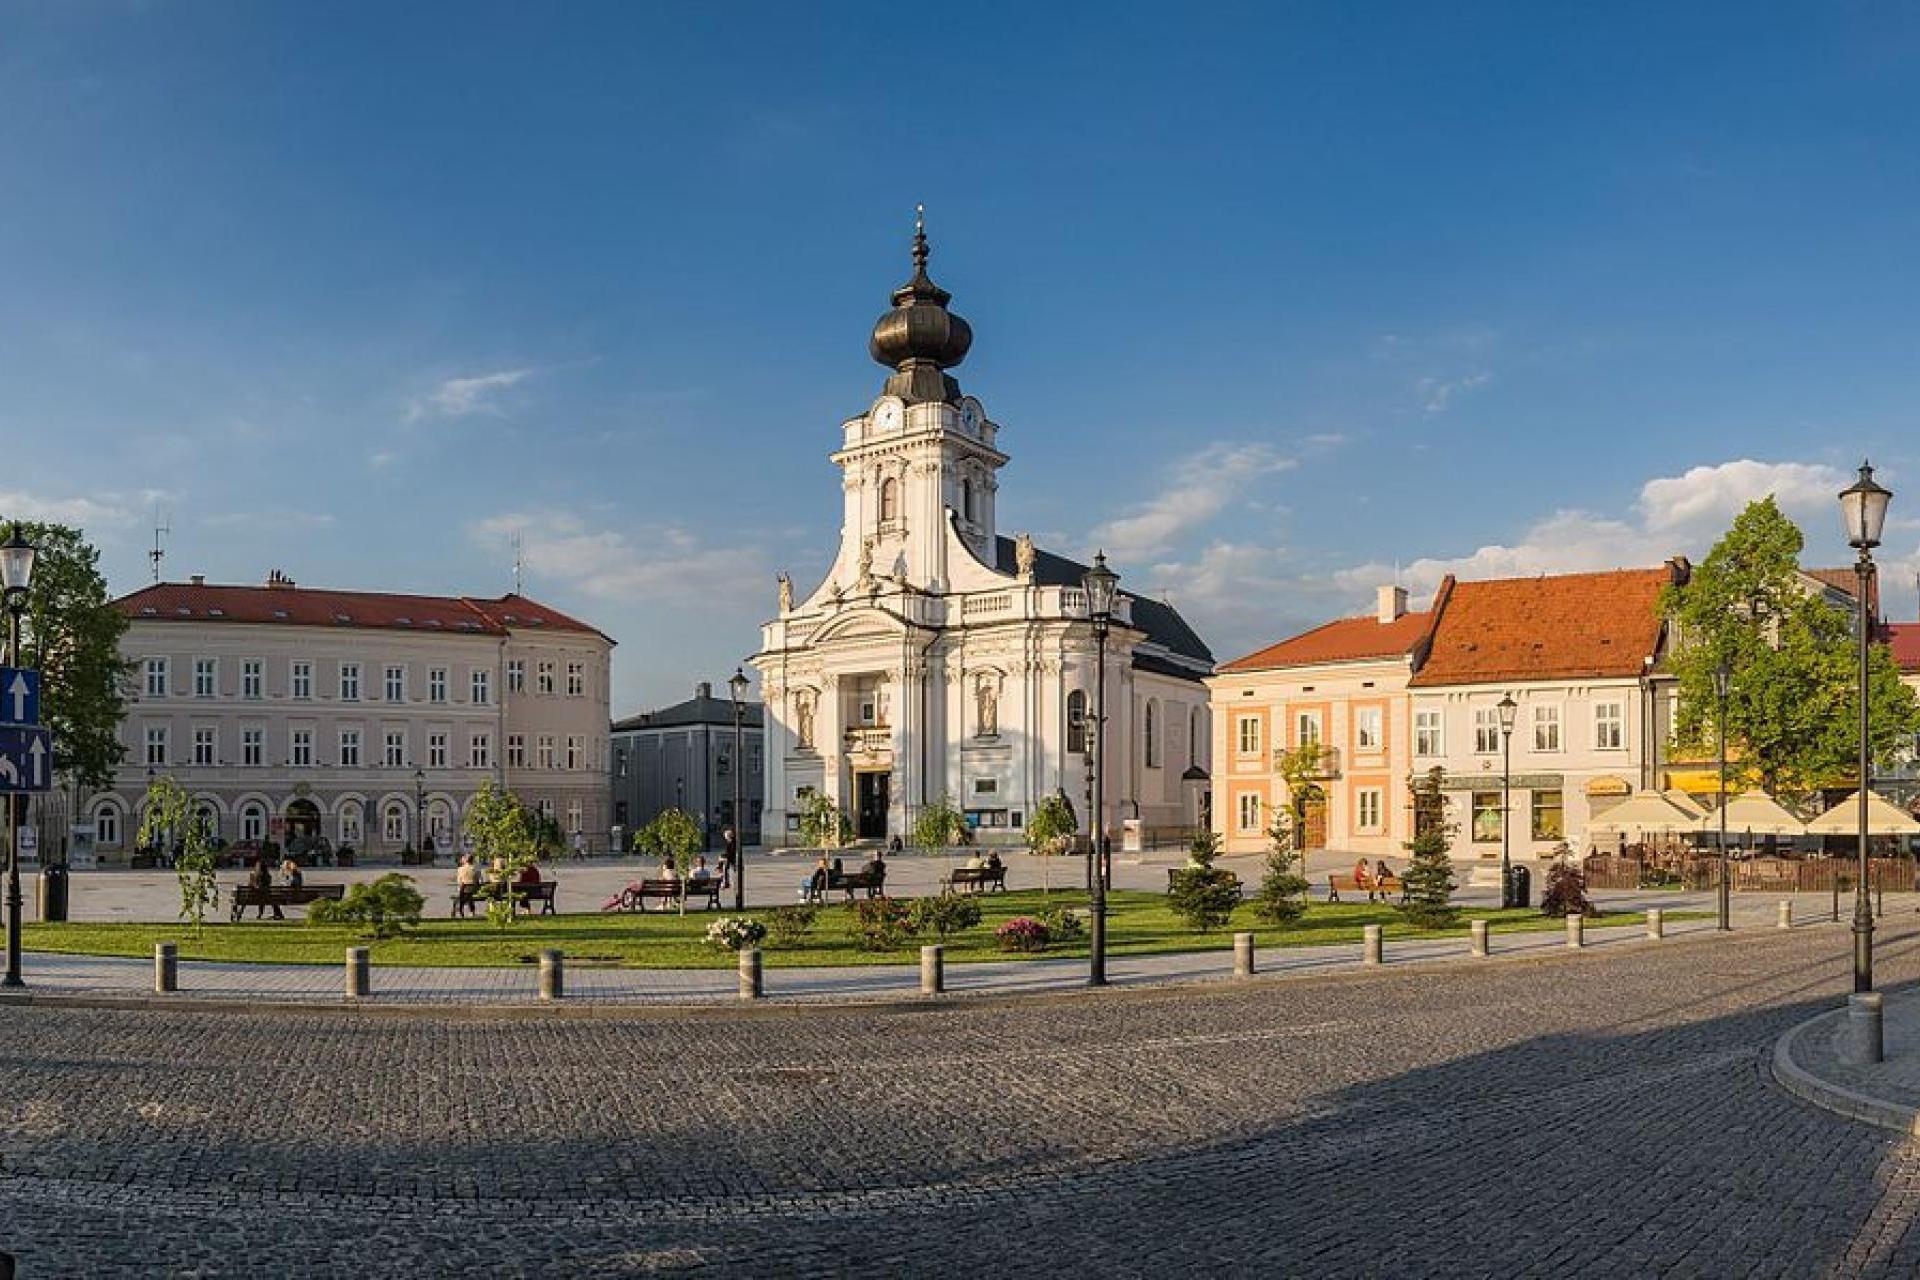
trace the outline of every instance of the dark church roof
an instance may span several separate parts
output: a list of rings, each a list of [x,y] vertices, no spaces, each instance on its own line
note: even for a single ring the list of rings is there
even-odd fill
[[[614,722],[610,728],[617,733],[648,729],[686,727],[704,725],[732,728],[732,701],[726,697],[714,697],[710,683],[702,682],[696,686],[696,695],[689,700],[650,712],[645,712]],[[763,708],[759,701],[750,701],[745,704],[744,727],[758,730],[762,724]]]
[[[1209,648],[1170,604],[1122,590],[1131,603],[1133,626],[1146,634],[1148,640],[1177,655],[1211,667],[1215,660]],[[1035,548],[1034,578],[1041,585],[1061,587],[1080,586],[1088,567],[1058,554]],[[1003,536],[995,538],[996,570],[1011,575],[1018,573],[1016,541]],[[1134,666],[1146,670],[1193,679],[1195,673],[1189,669],[1149,655],[1136,655]]]

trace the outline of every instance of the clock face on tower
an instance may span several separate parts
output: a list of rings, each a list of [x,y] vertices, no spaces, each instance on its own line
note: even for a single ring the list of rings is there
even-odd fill
[[[886,398],[872,410],[872,422],[875,432],[889,432],[899,430],[903,420],[903,409],[900,401],[892,398]]]
[[[962,405],[960,409],[960,416],[963,429],[972,435],[978,433],[982,417],[979,405],[969,398]]]

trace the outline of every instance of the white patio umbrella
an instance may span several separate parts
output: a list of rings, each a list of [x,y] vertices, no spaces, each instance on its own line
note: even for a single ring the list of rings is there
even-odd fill
[[[1730,834],[1741,833],[1782,836],[1800,836],[1807,830],[1807,826],[1762,790],[1750,790],[1731,797],[1727,803],[1724,827]],[[1722,826],[1719,811],[1708,811],[1690,823],[1693,830],[1718,833]]]
[[[1661,793],[1670,801],[1687,815],[1689,819],[1696,819],[1708,810],[1686,792],[1677,788],[1673,788]]]
[[[1658,791],[1640,791],[1613,807],[1594,817],[1587,825],[1590,830],[1646,831],[1670,831],[1690,828],[1693,821],[1692,815]]]
[[[1920,834],[1920,822],[1895,804],[1877,793],[1868,794],[1868,834],[1873,835],[1907,835]],[[1853,835],[1859,831],[1859,795],[1857,791],[1805,826],[1808,833],[1824,835]]]

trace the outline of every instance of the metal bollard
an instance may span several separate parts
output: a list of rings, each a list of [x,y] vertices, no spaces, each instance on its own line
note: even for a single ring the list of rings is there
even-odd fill
[[[920,990],[922,995],[938,995],[944,991],[944,949],[942,945],[924,945],[920,952]]]
[[[543,1000],[557,1000],[564,997],[564,968],[563,953],[556,948],[540,951],[539,997]]]
[[[1489,922],[1482,919],[1477,919],[1470,922],[1470,954],[1476,958],[1486,958],[1489,954]]]
[[[1851,994],[1848,1005],[1848,1060],[1851,1065],[1868,1065],[1884,1062],[1883,1015],[1883,996],[1877,992]]]
[[[738,996],[743,999],[758,999],[763,997],[763,977],[762,954],[758,948],[748,948],[740,951],[738,964],[739,976]]]
[[[1584,947],[1584,915],[1576,911],[1568,914],[1566,918],[1566,944],[1569,949],[1579,949]]]
[[[1378,966],[1383,964],[1383,927],[1376,924],[1363,925],[1363,964],[1370,966]]]
[[[1789,929],[1793,928],[1792,915],[1792,900],[1781,900],[1777,906],[1777,927],[1781,929]]]
[[[1251,932],[1237,932],[1234,937],[1234,977],[1239,978],[1251,977],[1255,971],[1255,935]]]
[[[370,950],[365,947],[347,948],[345,966],[346,992],[347,998],[364,998],[370,995]]]
[[[154,990],[158,993],[168,993],[178,991],[177,970],[177,944],[170,942],[155,943],[154,956]]]
[[[1659,908],[1650,908],[1646,913],[1646,926],[1648,940],[1661,940],[1664,936],[1664,910]]]

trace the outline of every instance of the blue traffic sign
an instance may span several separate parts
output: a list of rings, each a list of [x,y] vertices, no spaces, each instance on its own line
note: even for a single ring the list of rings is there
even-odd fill
[[[53,771],[53,757],[50,731],[43,728],[16,726],[0,727],[0,794],[46,791],[50,789]]]
[[[0,724],[15,725],[36,725],[40,723],[40,693],[41,673],[35,669],[0,666]]]

